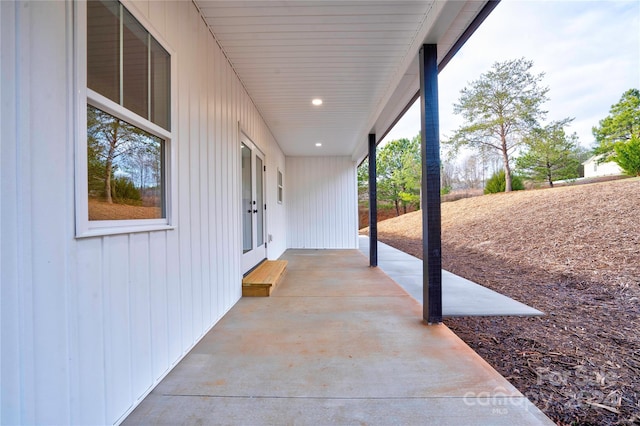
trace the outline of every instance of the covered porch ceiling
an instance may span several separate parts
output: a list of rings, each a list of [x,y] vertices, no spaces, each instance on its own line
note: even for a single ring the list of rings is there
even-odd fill
[[[415,96],[419,88],[418,52],[423,43],[438,44],[438,62],[441,68],[495,4],[482,0],[385,0],[325,1],[298,0],[282,1],[270,0],[244,1],[194,0],[202,15],[282,149],[287,156],[351,156],[356,162],[366,157],[368,134],[375,133],[380,140]],[[311,104],[316,97],[324,101],[319,107]]]

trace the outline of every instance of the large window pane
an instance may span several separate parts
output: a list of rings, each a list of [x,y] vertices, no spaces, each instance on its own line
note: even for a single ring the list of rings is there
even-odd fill
[[[166,51],[156,40],[151,37],[150,51],[151,55],[151,113],[150,120],[155,123],[164,128],[170,131],[170,113],[169,109],[170,101],[170,55]]]
[[[119,61],[120,57],[119,50],[119,4],[114,1],[88,1],[87,6],[87,81],[88,87],[119,104]]]
[[[87,155],[89,214],[89,221],[167,218],[166,207],[165,141],[157,133],[151,134],[129,123],[141,123],[137,115],[170,131],[170,55],[126,8],[116,0],[89,0],[87,4],[87,87],[125,108],[106,108],[111,111],[118,111],[115,116],[94,106],[106,101],[88,93],[87,118]],[[149,129],[148,123],[143,126]]]
[[[257,216],[257,246],[260,246],[264,244],[264,200],[263,195],[264,191],[263,184],[263,163],[261,158],[256,156],[256,198],[257,206],[256,204]]]
[[[145,118],[149,119],[148,96],[149,68],[148,33],[142,26],[127,10],[123,8],[123,73],[122,77],[123,91],[123,106]]]
[[[164,203],[164,140],[146,132],[91,105],[87,105],[88,129],[87,141],[89,216],[89,220],[113,220],[166,218]]]
[[[170,55],[133,16],[130,12],[116,1],[96,0],[87,2],[87,55],[88,87],[167,130],[170,130]]]
[[[252,202],[252,178],[251,159],[252,153],[250,148],[242,142],[241,145],[241,156],[242,178],[242,214],[243,236],[243,254],[253,249],[253,213],[254,206]]]

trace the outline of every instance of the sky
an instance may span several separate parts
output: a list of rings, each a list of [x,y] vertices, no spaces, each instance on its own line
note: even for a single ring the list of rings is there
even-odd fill
[[[548,112],[545,123],[569,117],[576,118],[567,129],[568,133],[576,133],[581,145],[587,148],[593,147],[594,141],[591,128],[608,115],[610,107],[618,101],[626,90],[640,87],[640,0],[623,1],[619,0],[582,1],[568,0],[503,0],[490,15],[439,75],[440,140],[448,138],[462,123],[462,119],[453,113],[453,106],[458,100],[462,89],[488,71],[494,63],[523,57],[534,62],[533,74],[545,73],[541,85],[549,87],[549,101],[542,106]],[[386,137],[385,141],[401,138],[412,138],[420,132],[420,104],[416,102]]]

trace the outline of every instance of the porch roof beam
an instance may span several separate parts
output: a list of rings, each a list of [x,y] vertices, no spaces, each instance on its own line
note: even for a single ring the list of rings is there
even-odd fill
[[[405,114],[421,96],[421,90],[419,86],[419,76],[414,72],[409,72],[406,74],[413,74],[416,78],[411,83],[407,83],[408,89],[404,96],[399,96],[401,99],[397,105],[404,105],[401,109],[396,105],[397,112],[387,114],[384,110],[378,117],[373,127],[379,142],[383,140]],[[438,72],[441,72],[450,61],[497,6],[501,0],[488,0],[477,15],[462,34],[450,48],[438,64]],[[357,149],[353,156],[358,162],[362,161],[365,155],[364,151],[360,151],[360,157]],[[389,121],[388,117],[395,117]],[[415,68],[420,67],[416,63]],[[415,87],[413,92],[410,90]],[[414,65],[409,68],[413,69]]]

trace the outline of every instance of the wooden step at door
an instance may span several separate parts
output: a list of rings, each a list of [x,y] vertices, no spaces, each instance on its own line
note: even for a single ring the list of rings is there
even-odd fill
[[[284,274],[287,264],[287,260],[279,260],[271,261],[267,260],[262,263],[247,275],[242,282],[242,297],[268,297],[275,288]]]

